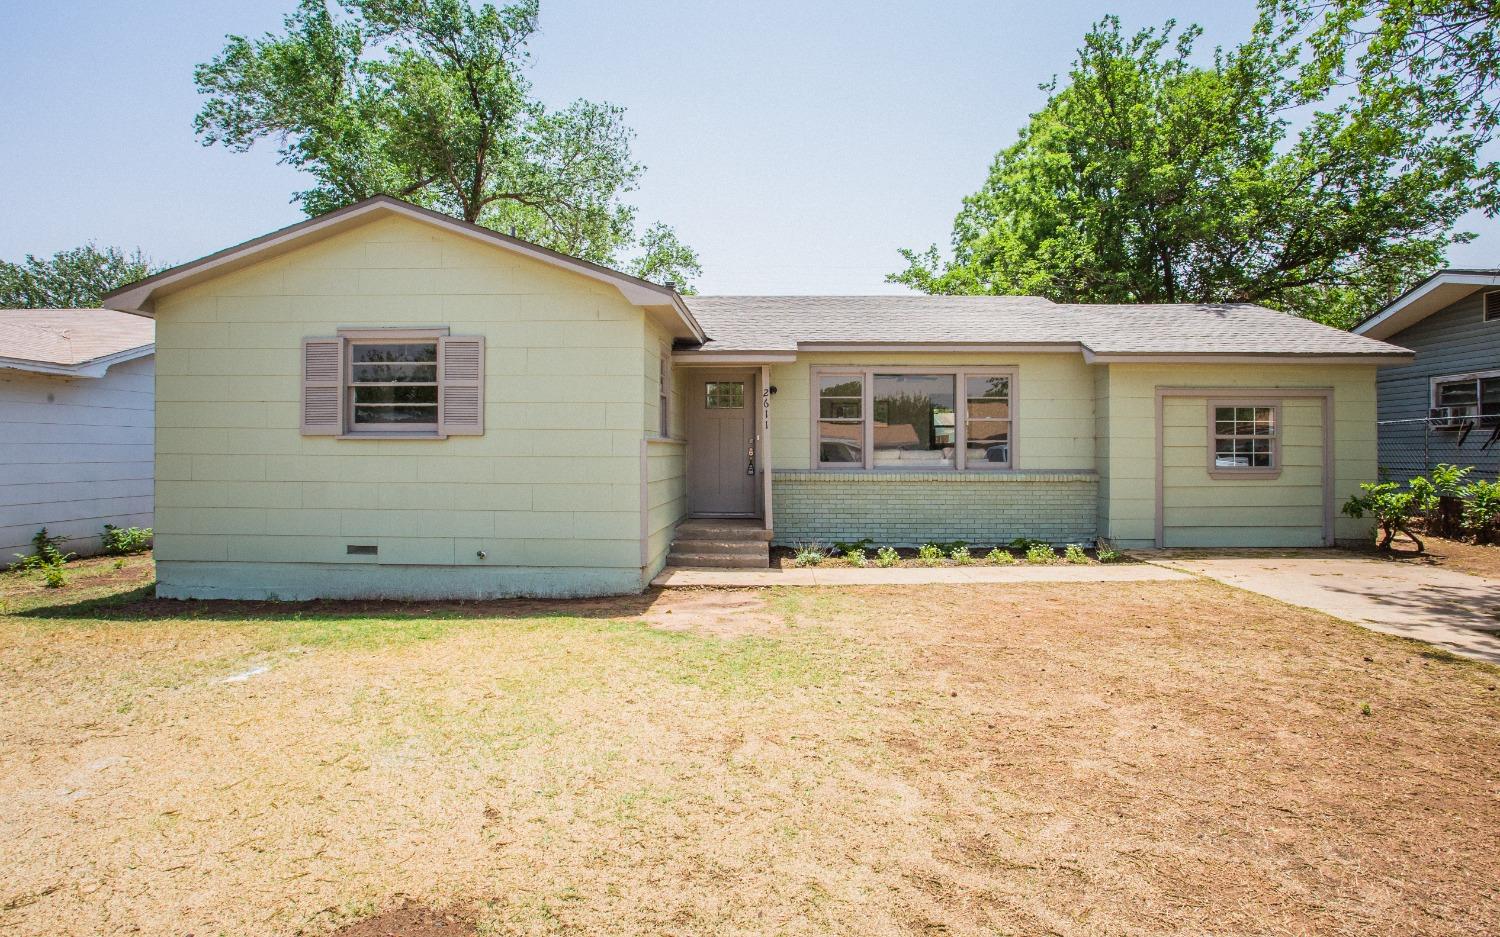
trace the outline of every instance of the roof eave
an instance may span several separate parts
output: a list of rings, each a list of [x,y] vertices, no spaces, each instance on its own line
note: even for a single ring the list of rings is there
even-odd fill
[[[104,377],[112,366],[154,354],[154,343],[81,362],[66,364],[0,356],[0,369],[13,370],[48,375],[97,379]]]
[[[1486,286],[1500,286],[1500,271],[1464,270],[1441,270],[1411,289],[1351,329],[1353,333],[1376,339],[1389,338],[1432,314]]]
[[[1084,359],[1088,364],[1190,364],[1194,363],[1215,364],[1288,364],[1311,365],[1363,364],[1381,366],[1408,364],[1416,358],[1413,352],[1391,346],[1393,350],[1355,353],[1235,352],[1193,352],[1175,353],[1153,352],[1098,352],[1084,348]]]

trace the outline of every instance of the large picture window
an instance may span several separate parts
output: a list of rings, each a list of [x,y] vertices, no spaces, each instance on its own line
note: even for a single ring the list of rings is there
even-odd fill
[[[859,369],[818,368],[813,371],[816,464],[823,468],[891,470],[988,470],[1013,468],[1013,369],[920,369],[879,367]]]

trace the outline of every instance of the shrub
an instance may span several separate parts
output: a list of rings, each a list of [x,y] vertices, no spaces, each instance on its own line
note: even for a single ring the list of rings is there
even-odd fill
[[[944,551],[939,545],[932,543],[926,543],[921,546],[918,551],[918,558],[925,565],[931,566],[936,565],[942,560]]]
[[[889,546],[883,546],[877,552],[875,562],[877,566],[884,568],[892,567],[896,565],[899,559],[899,555],[896,549]]]
[[[140,528],[136,527],[122,528],[105,523],[102,538],[102,548],[105,553],[120,556],[144,552],[150,549],[153,536],[152,528]]]
[[[1097,543],[1096,548],[1096,556],[1099,562],[1107,564],[1119,562],[1124,558],[1122,553],[1113,547],[1109,541],[1101,538]]]
[[[1460,490],[1460,496],[1462,500],[1462,518],[1464,526],[1475,535],[1476,539],[1485,543],[1489,542],[1495,521],[1500,517],[1500,482],[1479,480],[1463,486]]]
[[[958,549],[965,548],[970,544],[967,541],[959,540],[954,541],[940,542],[935,542],[934,545],[945,554],[950,554]]]
[[[986,560],[997,565],[1012,565],[1017,562],[1016,558],[1008,551],[997,546],[989,551],[986,555]]]
[[[1055,563],[1057,559],[1056,553],[1051,545],[1041,541],[1032,541],[1025,551],[1025,559],[1027,563],[1047,565]]]
[[[61,567],[70,559],[74,557],[74,553],[64,553],[60,548],[61,540],[50,536],[46,528],[42,526],[31,540],[33,551],[30,555],[15,554],[16,560],[10,568],[20,570],[44,570],[50,567]]]
[[[60,588],[66,584],[66,578],[63,565],[59,563],[47,565],[43,567],[43,572],[44,584],[46,588]]]
[[[866,553],[864,548],[852,548],[844,551],[844,558],[850,563],[855,566],[862,567],[866,565]]]
[[[824,551],[814,545],[806,545],[798,548],[795,553],[793,562],[797,567],[815,566],[820,564],[825,557]]]
[[[1341,508],[1343,515],[1358,519],[1370,514],[1380,527],[1382,536],[1378,544],[1379,549],[1388,550],[1396,532],[1404,533],[1416,543],[1418,554],[1425,551],[1424,543],[1410,530],[1410,522],[1422,503],[1422,494],[1412,490],[1402,490],[1400,485],[1394,482],[1361,483],[1362,495],[1351,496]]]
[[[1078,544],[1067,544],[1064,551],[1064,559],[1067,563],[1074,564],[1087,564],[1089,560],[1083,548]]]
[[[862,554],[873,546],[873,541],[869,538],[863,538],[859,540],[850,542],[835,541],[833,547],[836,552],[842,555],[847,555],[853,552],[857,551]]]
[[[1024,537],[1018,537],[1010,541],[1008,545],[1011,550],[1020,552],[1024,554],[1039,545],[1050,548],[1050,544],[1045,541],[1034,538]]]
[[[973,563],[973,558],[967,546],[962,546],[952,549],[949,553],[949,558],[959,565],[969,565]]]

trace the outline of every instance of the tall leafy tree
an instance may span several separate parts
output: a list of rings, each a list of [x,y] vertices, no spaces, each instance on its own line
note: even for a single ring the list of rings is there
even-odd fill
[[[995,158],[984,186],[965,200],[953,228],[951,260],[936,249],[903,251],[908,267],[889,278],[930,293],[1037,294],[1072,302],[1257,302],[1347,326],[1441,262],[1447,247],[1473,236],[1452,230],[1462,213],[1493,204],[1497,168],[1482,161],[1476,139],[1432,132],[1442,118],[1428,102],[1395,95],[1341,95],[1307,68],[1298,26],[1267,12],[1244,45],[1215,51],[1210,64],[1193,64],[1197,27],[1123,32],[1117,19],[1108,17],[1088,32],[1066,84],[1043,85],[1051,97],[1011,145]]]
[[[196,86],[206,99],[194,123],[202,142],[243,152],[261,140],[275,140],[282,161],[309,173],[315,184],[293,196],[312,215],[380,193],[390,194],[599,263],[629,266],[638,273],[662,273],[653,245],[670,233],[681,261],[672,275],[696,273],[697,257],[663,225],[648,226],[638,238],[635,207],[625,201],[644,169],[631,155],[631,133],[618,106],[582,100],[553,111],[534,98],[524,72],[528,59],[527,42],[538,27],[538,0],[501,7],[458,0],[344,0],[337,9],[324,0],[303,0],[284,20],[284,32],[255,39],[231,35],[219,56],[195,69]]]
[[[28,254],[19,264],[0,260],[0,308],[73,308],[98,307],[103,295],[119,287],[143,278],[163,268],[154,264],[138,249],[128,252],[116,247],[98,247],[91,243],[77,248],[60,251],[46,259]]]

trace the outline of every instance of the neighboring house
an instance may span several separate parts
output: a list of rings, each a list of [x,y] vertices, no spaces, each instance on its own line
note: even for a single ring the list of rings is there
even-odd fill
[[[1439,271],[1355,327],[1354,333],[1395,343],[1416,352],[1412,363],[1383,370],[1378,377],[1381,473],[1401,482],[1442,462],[1475,466],[1480,474],[1493,478],[1500,470],[1500,269],[1450,269]]]
[[[140,316],[102,309],[0,309],[0,492],[0,568],[13,561],[14,555],[33,552],[30,541],[41,526],[65,542],[67,550],[82,554],[98,552],[103,525],[150,526],[152,522],[153,420],[153,322]]]
[[[161,595],[220,597],[575,595],[638,591],[665,563],[675,538],[679,560],[738,556],[765,565],[765,544],[859,540],[910,546],[929,540],[1090,542],[1103,535],[1123,545],[1316,545],[1365,536],[1367,524],[1336,516],[1336,504],[1375,473],[1375,369],[1410,359],[1403,349],[1253,306],[1069,306],[1027,297],[684,297],[671,290],[395,200],[379,196],[151,277],[105,297],[107,307],[154,315],[158,325],[157,563]]]

